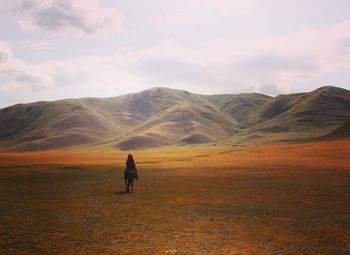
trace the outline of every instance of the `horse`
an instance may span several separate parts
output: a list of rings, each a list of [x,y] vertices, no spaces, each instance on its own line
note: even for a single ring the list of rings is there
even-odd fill
[[[134,180],[136,176],[136,171],[134,170],[126,169],[124,174],[124,178],[126,187],[126,192],[129,193],[130,187],[132,192],[133,190],[133,186]]]

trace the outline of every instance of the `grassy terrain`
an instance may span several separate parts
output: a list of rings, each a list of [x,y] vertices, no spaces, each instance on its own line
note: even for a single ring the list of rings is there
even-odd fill
[[[283,142],[297,142],[336,137],[349,137],[350,101],[350,91],[335,87],[326,86],[307,93],[292,94],[273,97],[265,96],[257,93],[230,95],[204,95],[194,94],[186,91],[163,88],[153,88],[142,92],[107,98],[89,98],[60,100],[56,101],[14,105],[0,110],[0,151],[37,151],[68,148],[73,149],[103,144],[111,149],[117,148],[122,150],[143,149],[167,146],[203,144],[255,144]]]
[[[199,147],[167,148],[160,150],[147,150],[133,152],[138,164],[140,180],[136,182],[135,193],[125,195],[122,174],[125,152],[113,151],[60,151],[28,153],[0,153],[0,254],[328,254],[349,254],[350,250],[350,159],[348,155],[350,140],[299,144],[234,147]]]

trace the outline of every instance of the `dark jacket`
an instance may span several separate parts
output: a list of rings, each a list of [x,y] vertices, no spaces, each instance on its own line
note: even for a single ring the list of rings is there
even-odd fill
[[[126,173],[127,171],[131,171],[135,172],[135,178],[138,179],[137,169],[136,168],[136,164],[132,156],[128,156],[127,160],[126,161],[126,166],[124,174],[125,179],[126,177]]]
[[[126,168],[129,170],[136,170],[136,165],[134,159],[132,157],[128,157],[126,163]]]

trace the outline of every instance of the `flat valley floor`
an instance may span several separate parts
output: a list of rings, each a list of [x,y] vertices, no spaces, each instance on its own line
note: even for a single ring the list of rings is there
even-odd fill
[[[0,153],[0,254],[285,254],[338,254],[350,254],[350,140],[297,144],[255,146],[197,147],[173,148],[133,152],[138,165],[140,179],[135,184],[134,193],[128,194],[124,193],[123,166],[127,152],[113,151],[67,151],[24,153]]]

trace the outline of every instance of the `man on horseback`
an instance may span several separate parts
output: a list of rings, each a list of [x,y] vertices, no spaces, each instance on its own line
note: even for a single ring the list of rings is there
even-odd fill
[[[135,159],[134,161],[133,156],[130,152],[128,155],[128,157],[126,161],[126,168],[124,174],[125,177],[128,170],[129,171],[134,172],[134,175],[137,181],[138,178],[136,166]]]
[[[133,159],[133,155],[130,153],[129,152],[126,162],[126,167],[124,173],[124,178],[126,186],[126,192],[129,192],[129,188],[131,185],[131,190],[133,190],[133,185],[134,177],[137,181],[138,177],[135,160]]]

